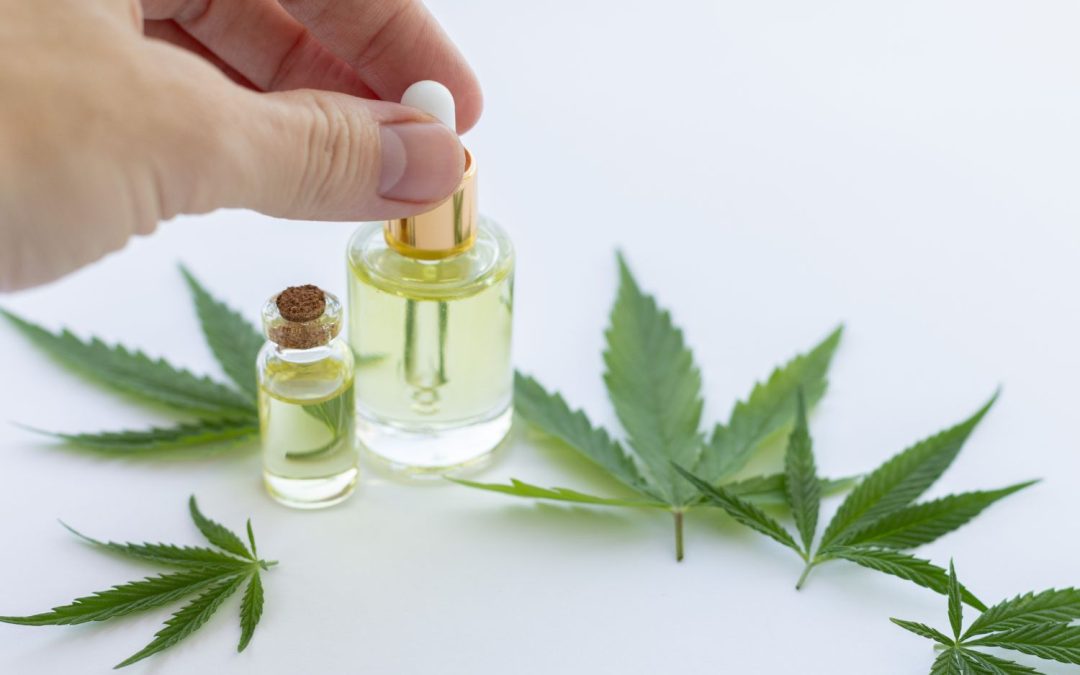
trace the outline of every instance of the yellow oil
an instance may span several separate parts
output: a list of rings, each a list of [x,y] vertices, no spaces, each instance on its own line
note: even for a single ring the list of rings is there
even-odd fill
[[[360,437],[368,449],[400,468],[440,469],[464,463],[490,451],[508,431],[512,391],[511,338],[513,301],[513,251],[503,233],[491,225],[481,227],[475,246],[463,253],[439,261],[421,260],[404,256],[387,246],[377,224],[355,235],[349,254],[349,344],[360,357],[355,388]]]
[[[264,473],[268,488],[274,497],[293,506],[324,506],[344,498],[352,491],[358,473],[354,429],[354,404],[351,362],[326,358],[307,363],[300,363],[269,359],[262,368],[259,397]]]

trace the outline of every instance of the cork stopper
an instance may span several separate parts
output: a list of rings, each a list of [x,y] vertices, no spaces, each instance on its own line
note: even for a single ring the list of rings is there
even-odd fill
[[[286,320],[292,322],[308,322],[316,319],[323,315],[326,307],[325,292],[316,286],[308,284],[301,286],[290,287],[286,289],[277,296],[276,302],[280,315]]]
[[[342,310],[339,300],[333,295],[313,285],[304,285],[288,288],[270,299],[263,308],[263,323],[265,333],[268,339],[281,347],[289,349],[310,349],[327,344],[341,332]]]

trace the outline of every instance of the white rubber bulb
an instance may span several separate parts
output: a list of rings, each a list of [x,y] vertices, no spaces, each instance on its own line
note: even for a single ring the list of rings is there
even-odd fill
[[[419,109],[435,117],[451,129],[456,129],[456,111],[453,96],[449,89],[439,82],[431,80],[422,80],[414,83],[407,88],[401,99],[402,104]]]

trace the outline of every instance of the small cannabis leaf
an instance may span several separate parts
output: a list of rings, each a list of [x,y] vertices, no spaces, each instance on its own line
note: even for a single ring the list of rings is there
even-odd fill
[[[802,393],[798,394],[796,424],[790,435],[785,458],[785,496],[802,543],[798,543],[779,522],[728,488],[712,484],[682,467],[674,467],[701,491],[703,496],[742,524],[792,549],[805,561],[805,568],[795,587],[800,589],[812,569],[826,561],[842,559],[904,579],[942,594],[949,593],[947,572],[931,562],[900,552],[932,541],[962,526],[998,500],[1034,484],[1032,480],[996,490],[963,493],[912,505],[944,472],[962,449],[966,440],[996,400],[996,396],[966,421],[916,444],[899,453],[864,478],[845,499],[827,527],[817,547],[813,548],[819,511],[820,491]],[[962,587],[955,594],[977,610],[985,606]]]
[[[354,427],[354,413],[355,399],[353,387],[349,386],[340,394],[320,403],[301,406],[304,412],[323,423],[330,432],[331,436],[330,440],[316,448],[299,451],[291,451],[286,453],[287,458],[293,460],[308,460],[321,458],[330,451],[338,447],[342,440],[352,436]]]
[[[198,528],[211,544],[224,551],[203,547],[180,546],[168,544],[103,542],[84,535],[65,525],[72,532],[92,545],[121,555],[178,568],[176,572],[165,573],[120,585],[76,599],[69,604],[55,607],[49,612],[26,616],[0,616],[0,622],[23,625],[69,625],[105,620],[170,604],[193,595],[197,596],[174,613],[147,646],[118,664],[117,668],[129,665],[172,646],[201,627],[230,595],[247,582],[240,613],[241,635],[238,650],[243,651],[250,641],[261,615],[264,601],[260,572],[278,563],[258,559],[250,519],[246,525],[250,549],[231,531],[201,514],[193,495],[189,502],[190,513]]]
[[[973,649],[973,647],[996,647],[1070,664],[1080,664],[1080,626],[1067,625],[1080,617],[1080,590],[1070,588],[1023,594],[985,609],[967,630],[963,632],[962,588],[951,561],[948,576],[948,614],[952,638],[925,624],[893,618],[892,622],[907,630],[937,643],[944,649],[931,666],[930,674],[1038,674],[1034,668]]]
[[[136,455],[188,448],[222,448],[235,446],[256,437],[259,431],[256,404],[255,359],[263,340],[257,330],[237,313],[211,296],[187,269],[180,266],[196,306],[204,333],[214,355],[238,389],[171,365],[163,359],[152,360],[141,352],[106,344],[95,337],[85,342],[68,331],[53,333],[4,310],[0,313],[36,345],[66,364],[100,382],[143,400],[199,416],[198,420],[179,423],[171,427],[69,434],[32,430],[60,439],[74,446],[106,453]]]
[[[827,372],[842,332],[839,327],[816,347],[775,370],[766,382],[756,385],[747,400],[736,404],[726,425],[717,423],[707,441],[700,427],[702,410],[701,375],[679,329],[651,295],[642,292],[621,254],[618,258],[620,284],[606,336],[604,381],[615,411],[629,438],[625,444],[591,423],[583,412],[573,410],[558,393],[549,393],[534,378],[518,373],[515,379],[515,408],[518,414],[543,431],[570,446],[642,498],[634,499],[597,497],[565,488],[542,488],[514,479],[509,485],[458,481],[463,485],[517,496],[601,505],[663,508],[674,515],[677,560],[683,557],[683,514],[703,501],[698,491],[673,468],[672,462],[690,468],[713,484],[725,484],[751,499],[777,500],[785,494],[786,475],[762,476],[732,484],[732,480],[766,439],[789,425],[795,415],[795,391],[801,388],[812,405],[825,393]],[[819,493],[848,488],[853,481],[847,479],[836,481],[820,480]]]

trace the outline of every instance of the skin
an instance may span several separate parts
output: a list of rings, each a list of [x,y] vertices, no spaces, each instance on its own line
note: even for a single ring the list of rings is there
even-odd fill
[[[419,0],[0,0],[0,292],[46,283],[124,246],[131,236],[150,234],[163,219],[239,206],[285,218],[370,221],[426,211],[450,194],[460,181],[465,158],[456,134],[417,110],[394,103],[411,83],[428,78],[445,83],[457,100],[457,133],[474,126],[483,107],[479,85],[466,62]]]

